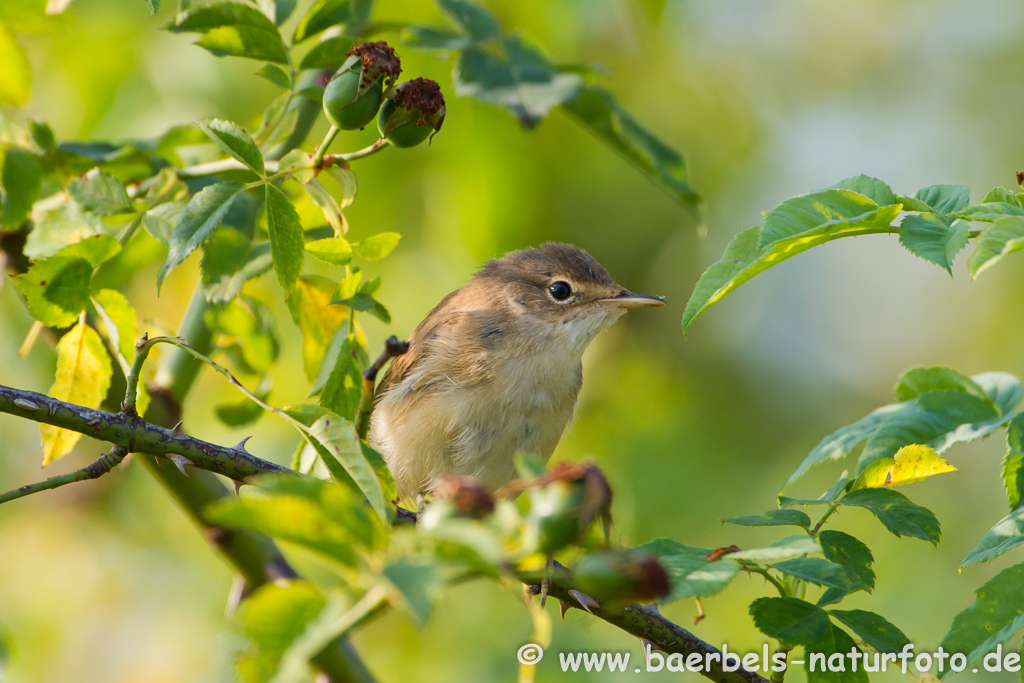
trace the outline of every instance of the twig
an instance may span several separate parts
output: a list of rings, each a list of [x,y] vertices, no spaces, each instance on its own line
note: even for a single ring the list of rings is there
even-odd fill
[[[704,677],[717,683],[769,683],[768,679],[741,666],[737,671],[724,671],[721,652],[692,633],[665,618],[654,608],[632,603],[617,605],[610,603],[591,607],[590,613],[630,634],[646,640],[666,653],[678,653],[685,656],[696,652],[709,664],[701,673]],[[573,589],[562,577],[553,577],[550,582],[547,595],[569,603],[575,602],[569,591]],[[539,586],[533,585],[529,586],[530,593],[539,593]]]
[[[38,483],[26,485],[0,495],[0,504],[42,491],[54,489],[68,484],[97,478],[109,472],[121,462],[128,455],[128,449],[122,446],[115,445],[106,453],[89,465],[78,470],[49,478]]]
[[[361,397],[356,416],[356,427],[360,438],[365,439],[368,433],[370,417],[373,407],[376,379],[379,372],[390,359],[403,355],[409,350],[409,341],[400,342],[394,334],[385,341],[385,351],[363,373],[363,379]]]
[[[240,447],[228,448],[197,439],[177,431],[157,426],[133,414],[106,412],[61,401],[39,393],[0,385],[0,413],[7,413],[33,421],[69,429],[115,445],[124,447],[131,451],[162,457],[184,456],[196,467],[243,482],[256,475],[268,472],[293,472],[287,468],[253,456]]]

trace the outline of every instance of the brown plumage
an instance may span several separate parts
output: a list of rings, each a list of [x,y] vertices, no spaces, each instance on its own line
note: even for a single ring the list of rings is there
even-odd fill
[[[442,476],[453,474],[475,477],[493,491],[512,479],[514,454],[523,450],[549,459],[573,411],[582,380],[581,356],[594,337],[620,317],[626,308],[663,305],[660,299],[627,293],[586,251],[572,245],[545,243],[538,249],[524,249],[487,262],[467,284],[441,301],[411,335],[409,352],[395,359],[378,386],[369,442],[384,455],[396,479],[400,499],[428,492]]]

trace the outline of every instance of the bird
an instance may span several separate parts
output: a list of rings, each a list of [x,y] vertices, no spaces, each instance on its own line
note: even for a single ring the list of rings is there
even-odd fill
[[[581,247],[548,241],[535,248],[516,250],[485,263],[465,285],[445,297],[411,333],[407,352],[393,360],[375,390],[368,443],[384,457],[395,480],[398,500],[425,500],[444,477],[454,475],[472,478],[494,493],[514,478],[516,454],[529,453],[547,462],[572,417],[582,383],[582,356],[594,338],[632,308],[664,306],[663,298],[633,293],[615,282],[605,269]]]

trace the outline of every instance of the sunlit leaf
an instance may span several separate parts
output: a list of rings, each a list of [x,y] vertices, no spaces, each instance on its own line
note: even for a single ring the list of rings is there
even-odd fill
[[[908,401],[926,392],[941,389],[957,390],[966,392],[986,401],[990,399],[984,389],[975,381],[969,377],[950,368],[941,366],[913,367],[898,378],[894,393],[898,401]]]
[[[273,326],[272,314],[263,311],[253,305],[258,303],[247,297],[245,306],[239,303],[230,303],[224,306],[209,309],[206,313],[205,320],[211,331],[231,338],[235,343],[249,373],[254,374],[266,372],[278,358],[280,343],[276,336]]]
[[[946,652],[967,654],[965,668],[980,662],[984,656],[999,644],[1006,642],[1024,627],[1024,610],[1020,609],[1024,602],[1024,564],[1017,564],[1002,571],[975,591],[977,598],[972,605],[957,614],[941,645]],[[938,676],[943,679],[953,672],[948,668]]]
[[[287,64],[288,54],[281,42],[279,34],[246,25],[236,25],[219,27],[207,30],[196,43],[216,56],[235,56]]]
[[[25,297],[27,307],[34,318],[51,327],[67,327],[74,323],[87,304],[89,296],[89,284],[93,269],[89,262],[82,258],[57,255],[33,264],[25,274],[15,278],[15,283]]]
[[[954,214],[957,217],[970,221],[993,222],[1007,216],[1024,216],[1024,210],[1017,203],[999,202],[987,202],[978,205],[968,206]]]
[[[832,234],[860,228],[887,229],[898,214],[901,205],[893,205],[881,207],[869,198],[854,191],[833,189],[812,193],[791,198],[765,214],[759,238],[759,249],[780,241],[810,234]]]
[[[99,407],[109,387],[112,373],[109,357],[98,334],[89,326],[80,322],[61,338],[57,345],[57,362],[56,379],[49,391],[49,395],[60,400],[95,409]],[[81,437],[80,433],[49,425],[39,425],[43,448],[43,466],[60,458],[69,452]]]
[[[889,186],[881,180],[862,174],[845,179],[834,185],[832,189],[844,189],[854,191],[867,197],[880,206],[886,206],[900,203]]]
[[[114,345],[130,364],[134,359],[136,351],[136,314],[128,300],[121,292],[111,289],[101,289],[92,295],[93,301],[104,320],[108,335]]]
[[[958,471],[936,454],[933,448],[919,444],[912,444],[899,449],[892,458],[884,458],[874,461],[863,471],[854,484],[854,489],[865,488],[879,488],[902,485],[916,482],[938,474]]]
[[[361,242],[352,245],[353,250],[357,256],[367,260],[378,260],[388,255],[397,245],[401,237],[401,233],[391,232],[383,232],[369,237]]]
[[[0,150],[2,165],[0,169],[0,186],[4,190],[3,203],[0,209],[0,227],[12,230],[21,225],[28,217],[33,204],[39,197],[41,186],[41,168],[36,158],[29,150],[19,147],[10,147]],[[0,56],[3,51],[3,27],[0,23]],[[4,87],[0,84],[0,99]],[[4,63],[1,56],[0,63]]]
[[[1007,255],[1024,248],[1024,216],[1006,216],[995,221],[988,227],[982,231],[976,241],[976,248],[968,260],[968,270],[972,279]]]
[[[302,187],[314,204],[320,208],[329,224],[335,231],[335,236],[341,237],[347,232],[348,227],[337,201],[318,179],[312,178],[302,183]]]
[[[145,213],[142,219],[142,226],[148,234],[162,244],[169,244],[174,228],[180,220],[186,205],[182,202],[172,201],[157,206]]]
[[[858,489],[848,493],[836,501],[841,505],[862,507],[872,512],[890,532],[898,537],[907,536],[918,538],[937,544],[941,536],[940,524],[934,514],[927,508],[914,504],[902,494],[892,489]]]
[[[758,630],[768,636],[792,645],[809,645],[826,637],[832,627],[826,612],[813,604],[796,598],[781,597],[779,598],[759,598],[750,605],[750,613]]]
[[[25,255],[34,260],[39,260],[55,254],[61,249],[70,244],[76,243],[88,237],[105,233],[105,227],[101,219],[94,214],[86,212],[76,203],[68,202],[44,213],[39,217],[28,236],[24,250]]]
[[[914,255],[938,265],[951,273],[952,266],[956,256],[967,244],[971,225],[965,221],[958,219],[950,219],[942,215],[933,213],[907,214],[901,222],[900,243]]]
[[[86,210],[99,215],[107,215],[127,213],[133,211],[133,206],[124,185],[110,174],[97,168],[92,170],[83,177],[75,178],[68,187],[68,192],[74,200]]]
[[[304,235],[298,214],[285,194],[271,183],[266,183],[267,222],[274,268],[280,282],[286,293],[290,293],[294,289],[302,268],[304,256]]]
[[[345,334],[344,342],[335,357],[333,366],[320,394],[320,404],[341,415],[353,419],[359,402],[363,379],[356,356],[358,344],[352,335]],[[341,335],[346,330],[339,330],[336,334]]]
[[[258,146],[247,132],[234,122],[213,118],[196,122],[200,128],[220,149],[245,165],[259,175],[264,175],[265,171],[263,158]]]
[[[332,265],[343,266],[351,262],[352,254],[352,246],[343,238],[324,238],[326,239],[315,240],[305,244],[306,251],[316,258]]]
[[[305,372],[309,382],[315,380],[319,371],[320,364],[337,329],[348,317],[348,311],[342,307],[330,305],[336,284],[321,276],[302,276],[297,280],[295,288],[288,299],[289,310],[294,321],[302,333],[302,355]]]
[[[203,243],[213,230],[222,220],[236,198],[246,187],[240,182],[221,182],[206,187],[193,196],[182,213],[181,217],[171,236],[167,260],[159,271],[157,280],[158,290],[169,272],[178,265],[199,246]]]
[[[328,414],[316,421],[310,428],[309,437],[314,440],[341,464],[375,511],[382,520],[388,520],[388,514],[381,484],[372,467],[364,455],[354,425],[337,414]]]

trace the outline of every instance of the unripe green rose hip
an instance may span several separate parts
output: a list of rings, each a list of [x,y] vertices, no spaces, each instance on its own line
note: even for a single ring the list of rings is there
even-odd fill
[[[343,130],[360,129],[372,121],[381,105],[385,78],[395,78],[401,71],[399,59],[392,48],[381,40],[357,45],[348,53],[349,58],[329,82],[324,91],[323,106],[326,117],[335,126]]]
[[[658,559],[646,553],[632,550],[610,550],[583,556],[572,571],[577,586],[583,593],[603,601],[650,600],[665,596],[671,591],[668,574]]]
[[[400,84],[395,89],[394,94],[385,101],[378,116],[378,128],[382,137],[386,138],[391,145],[401,148],[413,147],[423,142],[440,130],[446,113],[444,97],[437,82],[424,78],[416,78]]]

